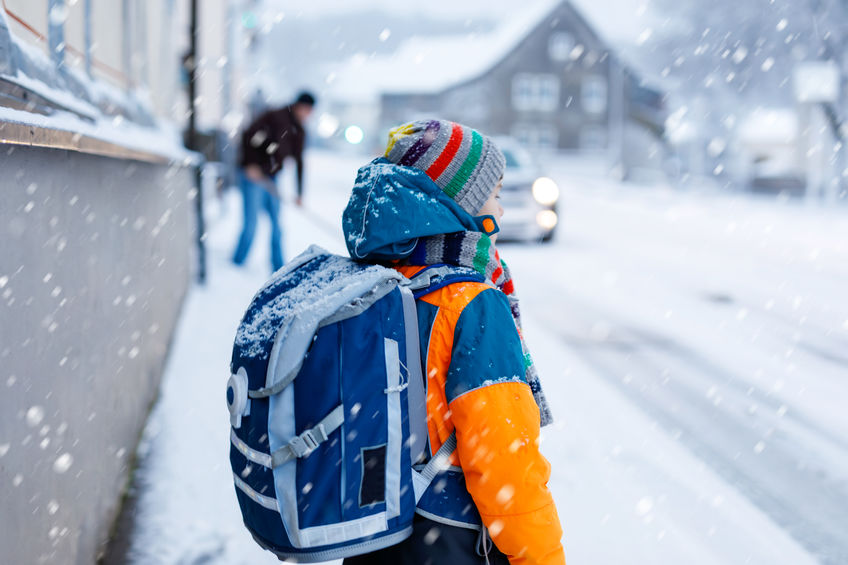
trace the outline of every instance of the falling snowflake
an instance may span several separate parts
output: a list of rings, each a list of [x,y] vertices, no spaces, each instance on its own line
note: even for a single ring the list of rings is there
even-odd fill
[[[63,474],[69,470],[73,463],[73,456],[69,453],[64,453],[57,457],[53,464],[53,471],[59,474]]]
[[[43,420],[45,415],[43,407],[36,405],[29,408],[26,413],[26,420],[27,424],[31,427],[35,427],[39,425]]]

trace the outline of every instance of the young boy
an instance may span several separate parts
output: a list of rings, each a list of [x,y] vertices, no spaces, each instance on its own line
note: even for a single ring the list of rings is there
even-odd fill
[[[342,221],[350,254],[355,259],[392,265],[409,278],[435,265],[450,265],[446,275],[457,280],[419,298],[417,308],[427,392],[428,445],[425,459],[435,454],[455,430],[457,447],[451,456],[451,468],[439,476],[419,501],[413,535],[403,543],[371,554],[345,559],[346,565],[449,563],[453,565],[487,563],[548,565],[565,564],[559,519],[547,484],[551,468],[538,449],[540,425],[551,421],[535,370],[522,338],[512,280],[495,247],[497,224],[504,212],[498,201],[505,164],[504,156],[491,140],[472,129],[452,122],[435,120],[410,123],[391,130],[386,155],[361,168]]]

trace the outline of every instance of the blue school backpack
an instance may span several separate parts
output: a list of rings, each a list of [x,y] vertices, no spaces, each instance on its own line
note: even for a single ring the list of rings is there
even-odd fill
[[[257,542],[280,558],[308,562],[324,561],[367,553],[399,543],[411,535],[416,504],[440,470],[444,472],[456,443],[453,435],[425,465],[412,465],[423,460],[427,438],[424,381],[422,374],[415,298],[445,285],[449,268],[450,282],[482,279],[475,271],[457,272],[457,267],[429,269],[410,281],[393,269],[355,262],[313,246],[276,273],[253,299],[242,320],[235,341],[226,396],[232,425],[230,458],[237,496],[245,524]]]

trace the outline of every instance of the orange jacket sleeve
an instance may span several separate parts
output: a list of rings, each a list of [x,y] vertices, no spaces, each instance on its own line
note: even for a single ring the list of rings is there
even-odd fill
[[[484,386],[457,397],[450,404],[451,416],[457,432],[457,453],[465,475],[467,487],[495,544],[509,558],[512,565],[558,565],[566,563],[561,542],[562,530],[551,493],[547,487],[551,467],[539,450],[539,413],[529,386],[523,382],[510,381]]]

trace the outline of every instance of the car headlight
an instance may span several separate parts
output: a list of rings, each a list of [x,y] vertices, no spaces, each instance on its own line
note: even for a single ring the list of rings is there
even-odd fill
[[[558,221],[558,216],[554,211],[550,210],[542,210],[537,214],[536,219],[538,225],[542,228],[547,230],[551,230],[557,225]]]
[[[553,180],[547,177],[540,177],[532,184],[532,193],[536,201],[540,204],[546,206],[550,206],[557,202],[559,195],[559,188]]]

